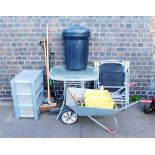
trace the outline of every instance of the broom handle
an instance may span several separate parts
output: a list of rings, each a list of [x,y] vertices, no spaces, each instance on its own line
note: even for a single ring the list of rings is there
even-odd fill
[[[46,39],[44,37],[44,53],[45,65],[45,69],[47,66],[47,54],[46,43]],[[46,76],[47,76],[47,75],[46,74]]]
[[[48,95],[48,100],[50,103],[51,99],[51,95],[50,88],[49,78],[50,80],[49,71],[49,48],[48,43],[49,45],[48,38],[48,22],[46,25],[46,47],[47,57],[46,55],[47,63],[46,69],[47,77],[47,81]]]

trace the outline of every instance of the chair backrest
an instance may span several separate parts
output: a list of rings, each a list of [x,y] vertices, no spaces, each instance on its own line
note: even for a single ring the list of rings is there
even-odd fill
[[[124,86],[125,81],[125,77],[124,66],[121,64],[112,62],[110,63],[104,63],[99,65],[99,79],[100,85],[107,86]]]

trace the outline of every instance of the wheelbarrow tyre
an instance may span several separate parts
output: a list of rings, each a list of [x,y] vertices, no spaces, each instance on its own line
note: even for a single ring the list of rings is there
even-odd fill
[[[66,124],[72,124],[76,123],[78,119],[78,115],[73,111],[70,109],[64,109],[61,114],[61,121]]]
[[[151,114],[153,112],[153,108],[152,103],[146,103],[144,106],[144,113],[147,114]]]

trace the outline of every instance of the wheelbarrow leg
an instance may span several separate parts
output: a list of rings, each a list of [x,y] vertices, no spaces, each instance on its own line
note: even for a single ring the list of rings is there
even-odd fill
[[[92,117],[90,116],[88,116],[90,119],[100,126],[105,130],[110,133],[113,134],[118,132],[118,125],[117,120],[114,114],[113,117],[115,123],[116,129],[114,130],[111,129],[102,124],[98,121]]]

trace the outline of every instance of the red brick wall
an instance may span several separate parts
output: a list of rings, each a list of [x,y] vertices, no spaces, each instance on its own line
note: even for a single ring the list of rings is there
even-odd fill
[[[149,27],[152,21],[151,17],[136,16],[134,17],[127,16],[110,17],[112,16],[100,17],[80,17],[62,17],[54,17],[50,16],[44,17],[18,17],[12,16],[14,17],[0,17],[0,100],[2,101],[11,99],[10,88],[10,79],[23,69],[44,69],[44,60],[43,51],[39,43],[45,36],[45,23],[48,22],[49,26],[50,46],[55,55],[54,65],[59,65],[64,64],[64,54],[62,38],[62,31],[66,28],[78,23],[83,26],[88,27],[91,31],[91,36],[89,48],[89,64],[92,64],[94,60],[116,59],[129,60],[131,63],[131,81],[136,81],[136,86],[129,91],[133,95],[145,95],[149,85],[153,67],[153,33],[149,31],[150,27]]]

